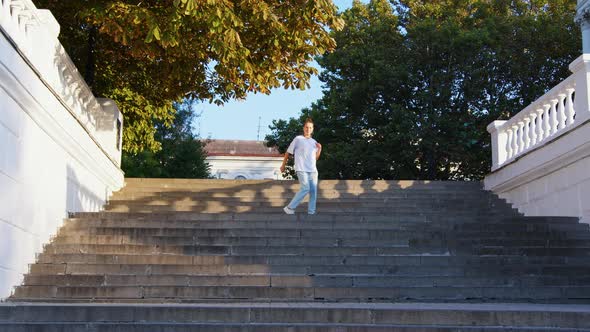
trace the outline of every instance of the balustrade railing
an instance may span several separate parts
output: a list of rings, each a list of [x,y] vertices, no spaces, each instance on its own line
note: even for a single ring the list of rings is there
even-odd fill
[[[0,0],[0,26],[4,35],[11,41],[31,67],[35,69],[43,81],[66,107],[71,113],[93,138],[99,137],[101,132],[107,129],[100,127],[100,120],[104,118],[104,111],[101,105],[94,96],[90,88],[57,38],[59,33],[59,25],[51,13],[47,10],[37,9],[31,0]],[[118,136],[122,136],[119,131]]]
[[[590,59],[582,56],[570,65],[573,74],[507,121],[495,121],[488,126],[488,130],[492,135],[493,170],[497,169],[542,146],[555,139],[584,121],[588,119],[588,72],[586,65]]]

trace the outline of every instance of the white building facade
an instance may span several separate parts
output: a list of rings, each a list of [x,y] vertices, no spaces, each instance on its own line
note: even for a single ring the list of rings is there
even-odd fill
[[[234,140],[206,140],[204,148],[208,156],[206,159],[210,166],[210,172],[215,178],[222,179],[255,180],[265,179],[282,180],[283,178],[279,169],[282,163],[283,157],[275,147],[271,148],[266,146],[264,141]]]

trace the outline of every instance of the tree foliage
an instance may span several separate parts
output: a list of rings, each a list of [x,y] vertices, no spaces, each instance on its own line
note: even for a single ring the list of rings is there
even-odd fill
[[[385,179],[480,179],[489,171],[491,151],[486,127],[491,121],[515,114],[569,75],[568,64],[579,55],[581,47],[579,29],[573,22],[576,4],[574,0],[393,0],[373,0],[366,4],[355,1],[352,8],[343,13],[345,29],[332,32],[338,46],[334,52],[320,57],[318,61],[324,69],[320,76],[325,88],[323,97],[303,112],[302,117],[313,116],[316,128],[314,135],[324,146],[322,158],[317,163],[324,178]],[[289,121],[274,121],[267,140],[285,151],[285,136],[293,135],[292,129],[300,122],[293,118]]]
[[[183,104],[175,104],[176,114],[172,125],[168,126],[161,122],[156,122],[155,139],[162,144],[162,149],[156,152],[146,150],[136,153],[124,152],[122,158],[122,168],[128,177],[176,178],[209,178],[209,164],[205,161],[206,155],[203,148],[203,144],[193,133],[191,124],[196,116],[188,102]]]
[[[114,99],[125,116],[124,150],[135,153],[146,148],[156,152],[161,146],[153,137],[155,133],[154,120],[170,125],[174,115],[173,103],[186,99],[211,101],[219,104],[234,98],[244,98],[248,92],[270,93],[270,89],[279,87],[303,89],[308,86],[310,77],[317,72],[309,63],[315,56],[334,49],[335,43],[328,31],[340,29],[342,23],[331,0],[300,1],[264,0],[146,0],[142,1],[116,0],[107,1],[99,0],[72,1],[54,0],[35,0],[37,7],[50,9],[62,26],[60,39],[77,66],[85,71],[85,77],[96,95]]]

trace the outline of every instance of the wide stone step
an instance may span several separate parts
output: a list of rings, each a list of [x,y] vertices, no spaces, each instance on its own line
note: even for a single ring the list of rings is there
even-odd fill
[[[243,323],[168,323],[164,322],[146,323],[141,322],[129,323],[95,322],[89,323],[8,323],[0,325],[2,331],[11,332],[63,332],[89,330],[96,332],[106,331],[111,332],[143,332],[147,330],[154,332],[198,332],[202,331],[211,332],[291,332],[295,331],[302,332],[358,332],[362,331],[379,332],[462,332],[497,332],[501,331],[520,332],[541,332],[545,331],[560,332],[585,332],[590,330],[582,329],[558,328],[543,328],[483,326],[473,327],[454,325],[438,325],[422,326],[391,324],[384,324],[376,326],[365,324],[337,324],[307,323],[303,324],[297,323]]]
[[[156,245],[181,245],[222,246],[266,246],[270,247],[281,246],[366,247],[388,247],[427,246],[442,245],[448,243],[438,235],[418,234],[414,233],[398,234],[394,237],[385,239],[357,238],[317,237],[304,238],[284,237],[265,238],[261,237],[201,237],[190,234],[183,236],[158,235],[154,236],[149,235],[141,236],[139,232],[132,236],[124,235],[88,235],[78,234],[57,236],[53,239],[52,244],[93,244],[106,245],[129,244]],[[458,239],[453,245],[460,247],[511,247],[564,248],[590,248],[590,240],[575,240],[571,239],[565,240],[541,238],[521,240],[517,238],[493,238],[484,237],[476,239],[468,240]],[[425,238],[415,238],[420,236]]]
[[[477,201],[465,202],[466,201],[456,202],[444,201],[438,202],[423,200],[409,200],[408,199],[395,201],[383,200],[376,201],[358,200],[337,200],[332,201],[326,200],[317,200],[317,206],[323,209],[340,208],[381,208],[386,207],[398,211],[402,211],[420,209],[439,210],[443,211],[461,209],[464,211],[478,211],[491,212],[503,209],[512,210],[508,207],[499,207]],[[236,199],[221,200],[207,199],[203,200],[195,199],[182,199],[178,200],[170,199],[158,199],[149,200],[111,199],[106,207],[127,206],[165,206],[203,208],[208,207],[221,207],[236,206],[258,208],[281,208],[287,205],[291,199],[263,199],[255,201],[244,201]],[[303,202],[301,206],[307,206],[307,202]]]
[[[304,213],[298,213],[294,215],[287,215],[280,211],[276,211],[272,213],[221,213],[217,214],[207,213],[185,212],[132,213],[122,212],[81,212],[72,214],[73,218],[96,220],[143,221],[238,221],[276,222],[280,221],[305,222],[388,222],[446,222],[455,224],[459,227],[466,223],[470,224],[462,229],[469,227],[476,228],[480,225],[494,230],[498,224],[507,224],[521,226],[540,227],[561,226],[589,230],[589,225],[579,223],[579,217],[525,217],[517,214],[511,215],[502,214],[497,216],[484,214],[479,215],[455,213],[451,214],[427,213],[427,211],[419,211],[406,215],[385,213],[320,213],[316,215],[308,215]]]
[[[424,301],[439,299],[439,301],[463,301],[474,298],[478,298],[485,302],[538,300],[542,299],[549,302],[586,299],[590,298],[590,286],[528,286],[522,287],[516,286],[464,287],[358,287],[325,287],[310,285],[303,287],[230,286],[102,286],[98,287],[72,286],[22,286],[15,289],[14,297],[22,301],[57,300],[66,302],[70,300],[81,300],[92,301],[97,300],[110,301],[121,300],[132,301],[172,299],[176,301],[198,301],[219,299],[236,301],[246,299],[253,301],[284,300],[297,301],[370,301],[382,302],[419,300]]]
[[[102,275],[29,275],[25,277],[25,284],[29,286],[128,286],[132,285],[151,286],[256,286],[283,287],[299,287],[307,285],[312,285],[318,287],[447,287],[455,286],[468,287],[495,286],[587,286],[590,280],[589,276],[582,277],[552,276],[526,276],[516,279],[507,278],[503,276],[422,276],[418,275],[414,276],[360,275],[353,274],[343,275],[325,275],[317,274],[313,276],[303,275],[278,275],[274,274],[261,276],[255,275],[211,276],[157,275]]]
[[[408,246],[412,235],[408,233],[406,238],[402,237],[387,239],[342,239],[331,237],[298,238],[288,237],[276,237],[272,238],[258,237],[196,237],[191,235],[183,236],[135,236],[131,237],[126,235],[84,235],[78,234],[59,236],[53,239],[52,243],[57,244],[106,244],[110,245],[119,244],[137,244],[186,245],[198,245],[253,246],[315,246],[352,247],[356,246],[367,247]]]
[[[557,243],[561,241],[577,243],[584,243],[590,239],[590,234],[583,232],[567,232],[547,231],[529,232],[495,231],[487,230],[456,234],[441,227],[422,227],[421,233],[417,227],[363,227],[359,230],[352,228],[331,229],[329,224],[324,228],[320,227],[308,228],[267,228],[261,227],[257,229],[239,228],[231,228],[231,226],[239,226],[244,227],[246,225],[230,225],[230,228],[182,228],[144,227],[140,228],[106,227],[91,228],[77,225],[69,225],[59,231],[53,242],[72,243],[77,240],[81,243],[128,244],[132,243],[185,244],[208,244],[221,243],[228,244],[249,243],[253,241],[257,243],[269,243],[281,241],[310,241],[314,238],[320,241],[327,241],[331,243],[360,243],[371,240],[388,244],[398,241],[408,241],[412,239],[452,239],[469,244],[478,242],[483,243],[490,241],[527,239],[526,241],[548,242],[550,244]],[[318,230],[310,233],[309,230]]]
[[[140,260],[128,263],[110,262],[91,263],[87,262],[76,263],[72,262],[64,263],[38,263],[30,266],[30,275],[106,274],[126,274],[149,275],[167,274],[178,275],[201,275],[216,276],[249,275],[298,274],[310,276],[322,274],[341,275],[345,274],[366,275],[411,276],[472,276],[479,277],[483,276],[492,277],[504,276],[510,278],[525,276],[551,276],[570,277],[585,276],[590,274],[590,267],[584,266],[556,265],[552,266],[534,265],[509,265],[505,266],[480,264],[440,266],[432,265],[402,265],[392,266],[357,264],[340,264],[328,265],[300,264],[285,262],[281,264],[247,264],[243,263],[207,264],[198,261],[176,257],[162,258],[155,263],[150,263]]]
[[[473,252],[478,255],[513,255],[536,256],[590,256],[590,247],[554,247],[550,248],[542,247],[506,247],[490,246],[488,247],[484,247],[478,248]]]
[[[278,205],[274,207],[266,206],[254,206],[243,204],[227,204],[219,205],[207,204],[197,205],[178,203],[163,203],[160,205],[149,205],[142,203],[123,203],[113,202],[104,207],[106,211],[112,212],[147,213],[156,212],[189,212],[212,213],[273,213],[282,212],[282,205]],[[497,216],[504,215],[508,212],[495,209],[489,209],[485,210],[476,207],[467,209],[467,208],[449,206],[445,207],[437,208],[405,207],[390,207],[384,204],[374,207],[347,205],[349,204],[340,204],[342,205],[330,206],[317,205],[318,213],[345,213],[368,214],[379,214],[414,215],[415,213],[426,214],[439,214],[451,212],[461,215],[486,216]],[[307,208],[305,204],[297,208],[297,211],[305,213]]]
[[[153,245],[131,244],[112,245],[90,244],[49,244],[44,247],[44,253],[61,254],[71,253],[122,254],[155,254],[212,255],[267,255],[271,254],[278,255],[301,256],[327,256],[360,255],[388,256],[414,254],[441,254],[448,253],[448,249],[442,245],[432,246],[425,245],[405,246],[349,246],[345,247],[323,246],[251,246],[241,245],[237,246],[209,245]],[[576,252],[586,252],[581,248],[563,248]],[[542,248],[550,251],[562,248]]]
[[[262,188],[291,187],[298,186],[298,181],[294,180],[277,181],[271,180],[247,180],[203,179],[179,179],[137,178],[125,178],[126,188],[148,187],[165,188],[179,187],[192,188],[200,186],[208,188],[240,188],[255,187]],[[406,190],[419,189],[458,188],[462,190],[470,190],[468,189],[481,190],[483,187],[483,183],[474,181],[430,181],[408,180],[320,180],[317,186],[321,188],[349,189],[356,188],[363,189],[382,190],[391,188],[408,189]]]
[[[310,256],[260,255],[227,256],[215,255],[166,255],[156,254],[136,255],[114,254],[85,254],[81,253],[69,254],[58,254],[40,253],[37,260],[38,263],[77,263],[100,264],[171,264],[220,265],[229,264],[299,265],[345,265],[349,266],[362,265],[405,266],[475,266],[484,265],[496,268],[516,266],[522,267],[531,265],[539,267],[564,266],[590,266],[590,257],[548,256],[533,257],[513,255],[489,256],[478,256],[470,255],[460,256],[438,255],[371,256]]]
[[[92,245],[173,245],[209,247],[214,246],[223,246],[239,249],[246,246],[265,247],[281,247],[294,248],[299,246],[318,247],[371,247],[380,248],[413,246],[418,247],[444,246],[481,248],[496,247],[509,249],[518,248],[576,248],[585,249],[590,248],[590,241],[586,239],[577,240],[573,239],[555,239],[539,237],[523,240],[516,238],[496,238],[488,236],[485,232],[480,233],[479,237],[471,239],[455,238],[456,234],[447,234],[440,231],[418,233],[372,230],[357,233],[351,230],[321,230],[308,235],[306,231],[293,232],[285,234],[275,230],[274,234],[265,237],[259,236],[250,236],[245,232],[228,232],[224,235],[218,233],[214,236],[203,236],[202,230],[189,231],[185,230],[159,232],[155,229],[125,232],[120,229],[112,229],[107,231],[116,235],[89,234],[58,235],[52,242],[53,245],[71,244]],[[266,230],[267,235],[273,230]]]
[[[443,240],[426,240],[418,241],[414,240],[407,245],[371,246],[298,246],[268,245],[262,246],[250,245],[168,245],[130,244],[111,245],[107,244],[50,244],[45,246],[44,251],[48,253],[101,253],[150,254],[154,253],[165,254],[173,254],[196,255],[202,254],[221,255],[266,255],[270,254],[314,256],[370,255],[381,256],[416,254],[435,254],[446,253],[450,250]],[[536,256],[571,256],[590,255],[590,247],[560,247],[532,246],[516,246],[512,247],[494,246],[457,246],[450,247],[458,251],[473,250],[473,254],[484,255],[494,255],[513,254]]]
[[[514,238],[500,238],[490,237],[486,234],[484,232],[480,238],[464,239],[458,239],[456,244],[460,246],[502,247],[506,248],[521,247],[557,248],[590,248],[590,240],[586,239],[566,239],[532,238],[526,238],[522,239]],[[422,240],[423,243],[429,240]]]
[[[461,267],[428,267],[414,266],[390,267],[374,265],[279,265],[251,264],[220,264],[214,265],[192,264],[175,264],[171,261],[167,264],[90,264],[86,263],[34,264],[30,266],[30,275],[64,275],[68,274],[89,275],[102,274],[115,275],[122,274],[151,275],[176,275],[199,276],[231,276],[252,275],[267,276],[265,275],[296,274],[306,275],[325,274],[337,275],[348,274],[364,275],[431,276],[465,276],[465,269]]]
[[[583,305],[477,304],[427,303],[403,303],[397,304],[375,303],[279,303],[187,304],[140,304],[136,305],[118,304],[18,304],[8,303],[0,304],[0,330],[5,331],[35,331],[40,330],[24,330],[20,327],[32,328],[41,325],[45,331],[81,331],[89,329],[96,331],[149,331],[328,331],[453,331],[521,331],[554,331],[558,332],[573,331],[585,332],[590,330],[590,307]],[[324,324],[319,327],[312,324]]]
[[[385,203],[389,202],[396,203],[411,202],[419,204],[448,202],[458,204],[463,203],[486,204],[502,206],[509,206],[505,200],[486,192],[437,191],[393,191],[378,193],[366,193],[360,192],[348,193],[332,190],[320,190],[316,193],[318,202],[376,202]],[[242,191],[210,192],[206,189],[187,191],[150,191],[127,189],[112,194],[111,200],[135,200],[147,202],[154,200],[205,200],[230,202],[234,201],[241,202],[262,202],[291,200],[298,190],[286,191]]]
[[[165,237],[179,237],[212,238],[259,238],[263,239],[282,238],[298,238],[302,239],[317,238],[348,239],[361,239],[392,240],[406,238],[414,228],[398,229],[393,227],[389,228],[359,229],[336,229],[315,227],[288,228],[197,228],[183,229],[179,228],[175,229],[151,228],[102,228],[88,229],[87,236],[94,236],[103,235],[129,237],[129,243],[134,239],[141,241],[142,238],[152,236],[160,236],[163,241],[167,241]],[[413,233],[415,236],[434,237],[439,233],[434,229],[425,234]],[[79,235],[84,236],[84,229],[76,229],[73,236]],[[58,236],[65,236],[65,234],[70,234],[68,230],[61,230]]]
[[[307,323],[303,324],[297,323],[243,323],[169,323],[163,322],[145,323],[141,322],[129,323],[98,322],[84,323],[47,323],[12,323],[0,324],[2,331],[9,332],[62,332],[90,330],[94,332],[143,332],[147,330],[154,332],[198,332],[202,331],[211,332],[291,332],[295,331],[302,332],[358,332],[362,331],[379,332],[462,332],[497,332],[501,331],[520,332],[541,332],[545,331],[560,332],[581,332],[590,331],[585,329],[555,328],[524,328],[487,326],[470,327],[454,325],[440,325],[420,326],[393,324],[384,324],[376,326],[365,324],[339,324]]]

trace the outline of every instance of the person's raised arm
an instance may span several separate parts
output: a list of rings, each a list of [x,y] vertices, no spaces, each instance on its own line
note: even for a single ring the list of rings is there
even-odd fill
[[[280,167],[280,171],[283,172],[285,171],[285,167],[290,155],[287,151],[284,156],[284,158],[281,166]]]

